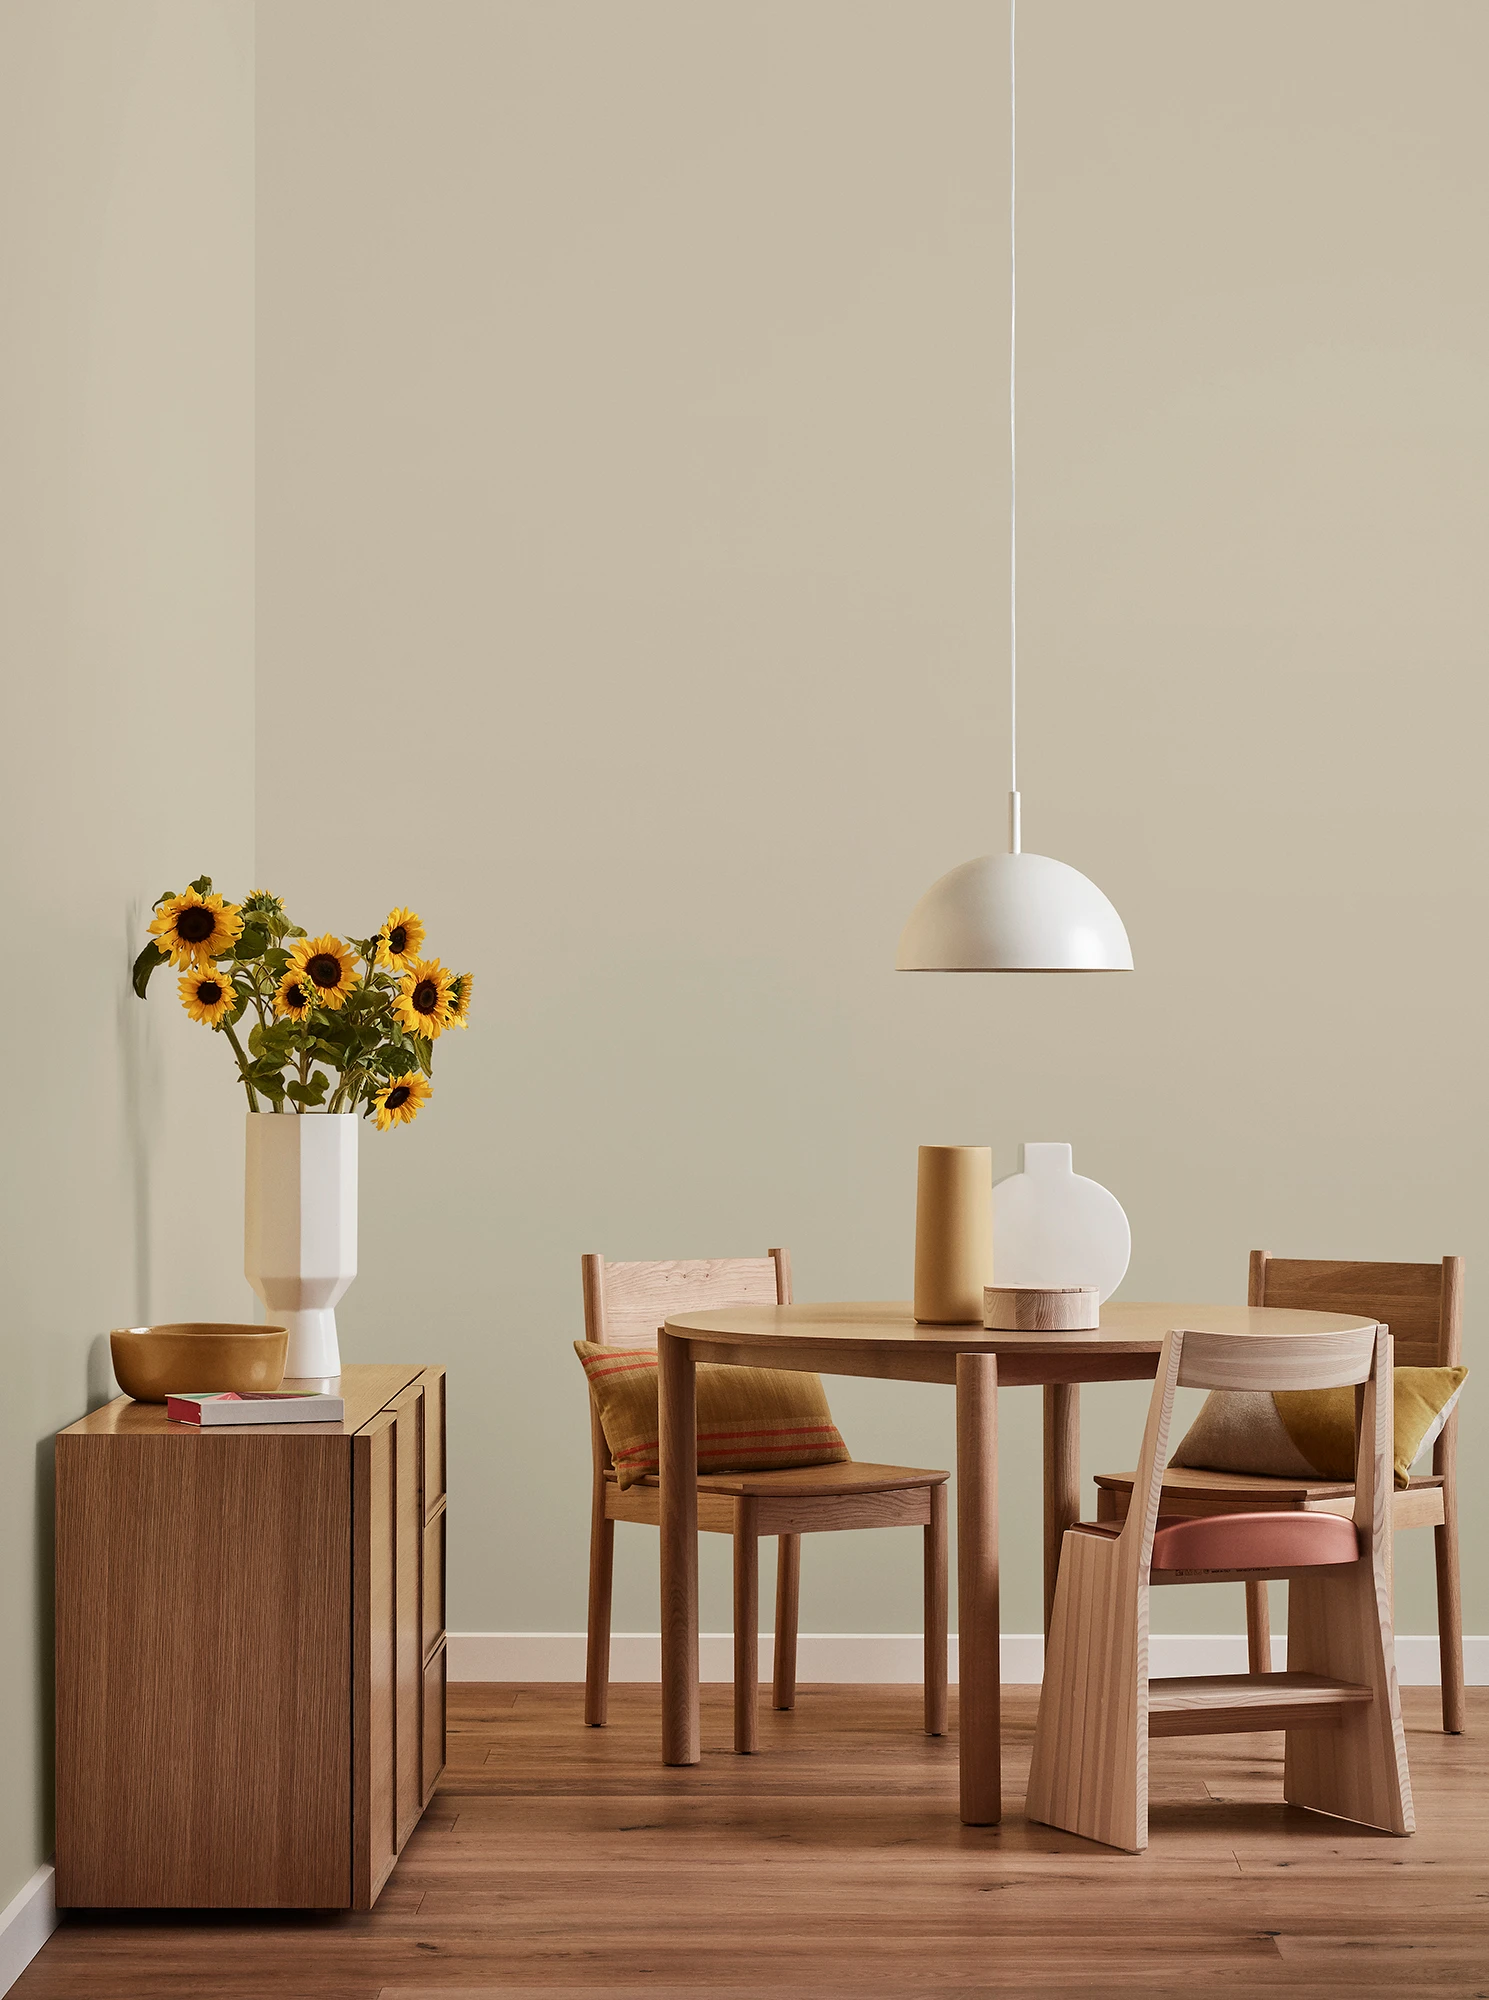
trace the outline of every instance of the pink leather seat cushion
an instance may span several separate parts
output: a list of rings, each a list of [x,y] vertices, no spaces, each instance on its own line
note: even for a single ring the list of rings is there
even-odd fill
[[[1153,1536],[1152,1570],[1178,1571],[1287,1568],[1355,1562],[1360,1552],[1354,1522],[1339,1515],[1295,1511],[1222,1514],[1162,1522]]]

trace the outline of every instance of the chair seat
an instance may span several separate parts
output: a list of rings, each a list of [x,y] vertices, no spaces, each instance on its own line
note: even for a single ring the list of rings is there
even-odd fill
[[[1351,1519],[1331,1513],[1281,1511],[1169,1517],[1161,1516],[1154,1537],[1151,1566],[1154,1573],[1288,1569],[1356,1562],[1359,1555],[1358,1535]],[[1113,1539],[1123,1531],[1118,1522],[1077,1523],[1077,1532]]]
[[[802,1496],[862,1495],[942,1484],[949,1479],[948,1471],[856,1462],[811,1467],[699,1475],[698,1492],[741,1498]],[[655,1489],[660,1483],[654,1474],[632,1484]],[[606,1481],[615,1480],[614,1470],[606,1470]]]
[[[1153,1571],[1262,1570],[1354,1563],[1359,1557],[1358,1535],[1353,1520],[1328,1512],[1273,1511],[1188,1517],[1161,1524],[1154,1535],[1152,1563]]]
[[[1300,1510],[1354,1499],[1354,1483],[1239,1474],[1173,1466],[1164,1469],[1160,1510],[1164,1515],[1254,1509],[1264,1506]],[[1133,1473],[1095,1476],[1097,1489],[1130,1495]],[[1443,1481],[1439,1475],[1413,1476],[1407,1491],[1441,1488]]]

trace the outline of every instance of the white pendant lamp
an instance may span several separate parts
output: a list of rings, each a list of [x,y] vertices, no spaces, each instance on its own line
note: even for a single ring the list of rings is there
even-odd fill
[[[912,910],[899,941],[895,968],[905,971],[1123,971],[1133,969],[1131,949],[1120,915],[1099,888],[1077,870],[1055,859],[1022,851],[1017,766],[1016,533],[1016,187],[1015,78],[1016,0],[1010,0],[1010,655],[1011,773],[1008,851],[967,861],[935,881]]]

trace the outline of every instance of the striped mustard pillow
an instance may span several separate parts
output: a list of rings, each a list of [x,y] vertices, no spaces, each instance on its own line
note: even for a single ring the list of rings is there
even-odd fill
[[[698,1469],[700,1473],[791,1468],[847,1462],[851,1457],[832,1419],[822,1383],[817,1375],[706,1363],[697,1368]],[[622,1489],[659,1470],[658,1361],[656,1352],[575,1341],[575,1349],[584,1368]]]

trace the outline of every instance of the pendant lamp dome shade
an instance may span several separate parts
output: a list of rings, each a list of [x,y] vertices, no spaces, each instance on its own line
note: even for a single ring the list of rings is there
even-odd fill
[[[1013,852],[985,855],[959,865],[933,883],[913,909],[900,936],[895,969],[907,971],[1132,971],[1132,952],[1121,917],[1099,888],[1073,867],[1044,855]]]
[[[1010,303],[1009,378],[1010,565],[1009,646],[1010,740],[1009,851],[968,860],[933,883],[913,909],[899,939],[895,968],[901,971],[998,972],[1132,971],[1133,957],[1123,922],[1107,897],[1079,871],[1050,857],[1022,852],[1018,779],[1017,461],[1016,48],[1016,0],[1009,0],[1010,183],[1009,187]]]

